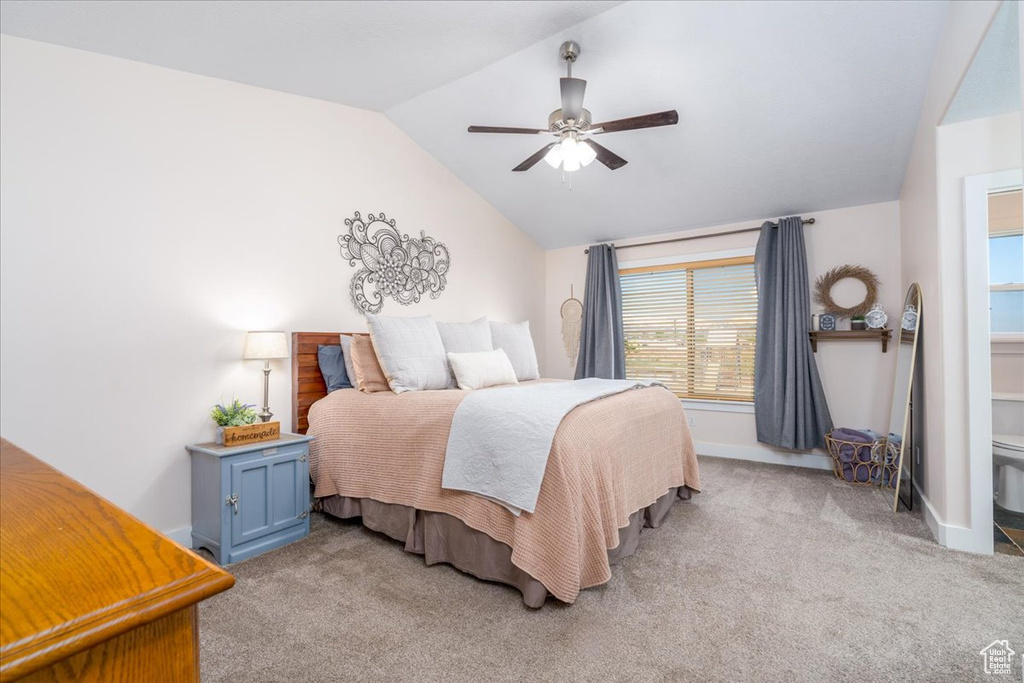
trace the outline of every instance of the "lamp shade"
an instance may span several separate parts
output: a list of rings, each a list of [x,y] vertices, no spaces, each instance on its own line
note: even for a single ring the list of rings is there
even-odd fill
[[[289,357],[286,334],[281,331],[249,331],[247,334],[243,359],[272,359],[285,358]]]

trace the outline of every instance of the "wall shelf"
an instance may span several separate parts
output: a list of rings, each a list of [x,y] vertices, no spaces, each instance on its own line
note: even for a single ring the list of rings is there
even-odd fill
[[[817,345],[818,341],[838,340],[853,341],[880,341],[883,353],[887,352],[888,343],[891,337],[892,330],[888,328],[881,329],[855,330],[829,331],[810,331],[809,335],[813,352],[817,353]]]

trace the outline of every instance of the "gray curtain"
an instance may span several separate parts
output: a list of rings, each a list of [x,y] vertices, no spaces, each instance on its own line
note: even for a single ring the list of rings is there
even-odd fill
[[[625,358],[622,319],[621,292],[618,274],[617,258],[614,246],[606,244],[590,246],[583,305],[583,316],[579,351],[575,375],[576,379],[595,377],[611,379],[625,379]]]
[[[769,222],[763,223],[755,254],[758,309],[755,374],[755,422],[758,441],[783,448],[801,450],[824,446],[824,434],[831,430],[832,422],[808,337],[810,322],[809,287],[802,219],[797,216],[780,220],[777,229]]]

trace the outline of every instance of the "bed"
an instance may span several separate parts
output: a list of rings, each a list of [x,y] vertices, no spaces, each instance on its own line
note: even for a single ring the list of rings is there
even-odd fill
[[[502,505],[473,494],[441,488],[441,475],[451,419],[467,392],[455,390],[365,394],[354,389],[340,389],[327,394],[317,363],[317,345],[339,345],[339,333],[295,332],[292,340],[293,430],[311,435],[310,472],[319,509],[342,519],[359,518],[365,526],[404,543],[407,551],[423,554],[428,565],[443,562],[482,579],[508,584],[521,591],[526,606],[541,607],[549,595],[571,604],[582,589],[609,581],[611,565],[635,552],[642,528],[660,526],[676,499],[687,499],[700,490],[699,471],[685,415],[678,399],[661,386],[620,393],[573,409],[558,426],[534,513],[515,515]]]

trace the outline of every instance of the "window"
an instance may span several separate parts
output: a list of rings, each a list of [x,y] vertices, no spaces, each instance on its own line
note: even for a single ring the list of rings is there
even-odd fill
[[[1024,333],[1024,234],[991,236],[989,240],[991,328],[992,333]]]
[[[990,316],[992,333],[1024,333],[1024,235],[1021,226],[1020,209],[1021,191],[992,194],[989,199],[990,224],[989,229]]]
[[[757,303],[753,256],[625,269],[620,270],[627,377],[659,379],[681,398],[752,402],[753,396]]]

